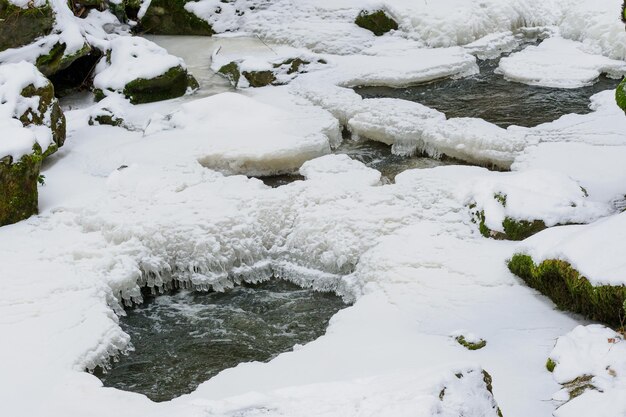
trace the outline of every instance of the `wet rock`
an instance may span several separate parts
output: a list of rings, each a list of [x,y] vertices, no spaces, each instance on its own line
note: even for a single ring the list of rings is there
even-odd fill
[[[397,22],[387,15],[387,14],[384,10],[368,11],[365,10],[360,12],[355,21],[357,25],[372,32],[377,36],[381,36],[386,33],[392,30],[397,30],[398,26]]]
[[[15,48],[29,44],[38,38],[49,34],[54,26],[55,20],[53,12],[48,2],[42,7],[31,7],[23,8],[13,5],[7,0],[0,0],[0,51],[11,48]]]

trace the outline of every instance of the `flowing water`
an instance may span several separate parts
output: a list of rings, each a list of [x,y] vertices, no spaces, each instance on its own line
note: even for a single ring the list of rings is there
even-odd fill
[[[397,98],[417,102],[445,113],[448,118],[459,117],[470,117],[481,118],[504,128],[513,125],[531,127],[557,119],[565,114],[574,113],[589,113],[590,96],[605,90],[616,88],[620,80],[612,79],[602,76],[594,85],[575,89],[564,89],[537,87],[509,81],[495,72],[500,60],[479,61],[480,74],[460,79],[449,79],[403,88],[379,87],[365,87],[355,88],[356,92],[365,98],[378,98],[382,97]]]
[[[128,310],[127,315],[120,320],[123,330],[130,335],[135,350],[115,363],[107,373],[97,372],[104,385],[130,391],[142,393],[155,401],[165,401],[192,391],[200,384],[223,370],[243,362],[256,361],[267,361],[279,354],[291,350],[295,345],[309,342],[324,334],[330,318],[338,311],[346,306],[340,298],[333,294],[304,289],[284,281],[272,280],[261,284],[238,286],[223,293],[184,291],[148,298],[144,304]]]

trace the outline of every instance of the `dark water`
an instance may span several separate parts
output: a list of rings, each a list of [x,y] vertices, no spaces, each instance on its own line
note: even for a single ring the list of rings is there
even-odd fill
[[[96,372],[106,386],[142,393],[155,401],[165,401],[192,391],[200,384],[223,370],[243,362],[256,361],[268,361],[280,353],[290,351],[294,345],[307,343],[324,334],[330,318],[338,311],[347,306],[335,295],[301,288],[285,281],[273,280],[262,284],[238,286],[224,293],[204,293],[184,291],[149,299],[142,305],[127,311],[128,315],[121,319],[121,327],[130,335],[135,351],[123,357],[105,374]]]
[[[505,128],[511,125],[532,127],[542,123],[550,122],[568,113],[589,113],[589,97],[604,90],[617,88],[619,80],[602,77],[592,86],[575,89],[563,89],[536,87],[514,82],[506,81],[503,76],[495,73],[499,60],[479,61],[480,74],[457,80],[447,79],[425,84],[402,88],[380,87],[359,87],[354,90],[364,98],[379,98],[383,97],[404,99],[417,102],[445,113],[448,118],[459,117],[471,117],[480,118]]]

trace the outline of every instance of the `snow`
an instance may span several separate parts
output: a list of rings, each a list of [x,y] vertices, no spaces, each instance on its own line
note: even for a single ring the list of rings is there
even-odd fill
[[[602,340],[610,331],[577,330],[553,343],[581,322],[559,310],[507,271],[506,260],[521,249],[537,260],[550,257],[568,260],[595,284],[624,284],[626,213],[616,214],[611,204],[626,195],[624,115],[611,100],[612,91],[593,96],[591,114],[570,116],[533,128],[501,128],[479,119],[451,118],[419,104],[390,99],[363,99],[348,87],[360,85],[399,86],[476,73],[476,59],[512,49],[523,25],[555,25],[563,38],[576,40],[599,72],[599,54],[623,60],[623,25],[605,13],[621,4],[617,0],[549,2],[507,0],[418,2],[394,0],[363,4],[350,0],[319,0],[221,3],[223,20],[212,14],[213,0],[189,4],[189,9],[214,20],[218,30],[246,30],[266,42],[279,41],[290,45],[278,47],[247,39],[228,51],[228,38],[193,40],[194,70],[203,72],[207,89],[195,96],[135,107],[117,94],[68,112],[68,143],[44,164],[47,185],[41,188],[40,215],[0,229],[0,331],[3,335],[0,401],[9,416],[139,415],[172,416],[338,415],[495,416],[494,397],[506,417],[611,415],[623,405],[622,348],[607,356]],[[97,378],[84,372],[128,348],[129,338],[117,324],[124,304],[141,301],[141,285],[168,286],[175,280],[198,290],[227,290],[234,285],[268,279],[274,276],[320,290],[330,290],[355,303],[333,317],[325,336],[265,363],[251,362],[223,371],[190,394],[159,405],[140,395],[102,387]],[[128,79],[159,74],[182,61],[146,41],[126,37],[108,14],[92,11],[85,20],[71,19],[83,39],[101,49],[112,49],[111,66],[101,63],[97,80],[103,88],[120,89]],[[253,69],[283,56],[306,53],[324,58],[326,66],[289,80],[289,85],[202,96],[211,88],[224,90],[206,75],[213,46],[227,45],[216,59],[247,59]],[[380,173],[345,155],[327,155],[341,142],[340,125],[348,126],[354,138],[369,138],[392,145],[394,153],[405,155],[420,152],[515,170],[508,174],[465,165],[404,171],[390,184],[380,184]],[[471,199],[481,203],[494,227],[503,216],[544,219],[549,224],[595,221],[591,224],[553,227],[517,245],[481,238],[466,206]],[[401,29],[379,38],[352,23],[360,8],[381,6],[399,21]],[[562,406],[551,397],[566,377],[592,371],[605,393],[590,391]],[[240,174],[264,175],[298,171],[306,178],[274,189]],[[87,120],[105,109],[123,118],[125,128],[87,125]],[[18,60],[55,42],[58,32],[29,46],[0,54]],[[450,337],[460,330],[472,340],[476,334],[488,341],[486,348],[469,352]],[[2,115],[2,134],[26,131]],[[557,359],[556,380],[543,368],[548,355]],[[492,374],[494,398],[486,389],[482,369]],[[492,198],[497,191],[508,195],[505,208]],[[606,364],[613,364],[619,377],[606,376]],[[135,52],[142,63],[127,66]],[[190,39],[180,39],[189,52]]]
[[[590,381],[594,388],[586,391],[579,396],[566,403],[556,411],[555,416],[560,417],[566,417],[592,414],[597,417],[624,415],[626,411],[626,403],[623,393],[626,388],[626,342],[623,335],[601,325],[578,326],[566,335],[559,337],[550,357],[556,364],[553,373],[555,380],[561,384],[565,384],[581,377],[593,377]]]
[[[24,62],[15,64],[5,64],[0,66],[0,129],[2,133],[0,143],[0,159],[9,156],[16,162],[23,156],[32,153],[35,142],[45,151],[53,142],[52,133],[49,127],[32,125],[25,128],[18,119],[30,109],[36,110],[39,104],[39,97],[22,97],[21,92],[30,85],[39,88],[45,87],[50,82],[31,64]]]
[[[499,66],[496,72],[503,74],[506,79],[531,85],[558,88],[577,88],[593,84],[602,73],[614,78],[620,78],[626,74],[626,62],[612,59],[585,51],[583,43],[565,39],[556,36],[545,40],[537,46],[529,46],[522,50],[500,60]]]

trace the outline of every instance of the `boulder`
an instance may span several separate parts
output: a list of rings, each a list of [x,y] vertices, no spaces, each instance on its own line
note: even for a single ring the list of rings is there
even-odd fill
[[[57,150],[65,142],[65,118],[54,95],[53,85],[31,64],[22,62],[15,64],[6,64],[0,67],[0,130],[4,133],[0,139],[0,226],[17,222],[38,212],[38,200],[37,183],[44,181],[40,174],[40,167],[43,159]]]
[[[39,2],[30,2],[22,7],[14,4],[8,0],[0,0],[0,51],[12,48],[20,47],[31,43],[38,38],[46,35],[50,33],[55,23],[55,18],[52,9],[47,1]]]
[[[113,93],[122,94],[134,104],[146,103],[174,98],[183,95],[187,92],[198,88],[197,82],[187,71],[181,59],[169,54],[162,48],[144,38],[132,37],[118,37],[110,42],[110,49],[100,60],[95,70],[96,74],[93,82],[96,99],[99,100]]]
[[[370,11],[364,10],[360,12],[355,21],[357,25],[372,32],[377,36],[381,36],[386,33],[392,30],[397,30],[398,26],[397,22],[387,15],[389,14],[382,10]]]

